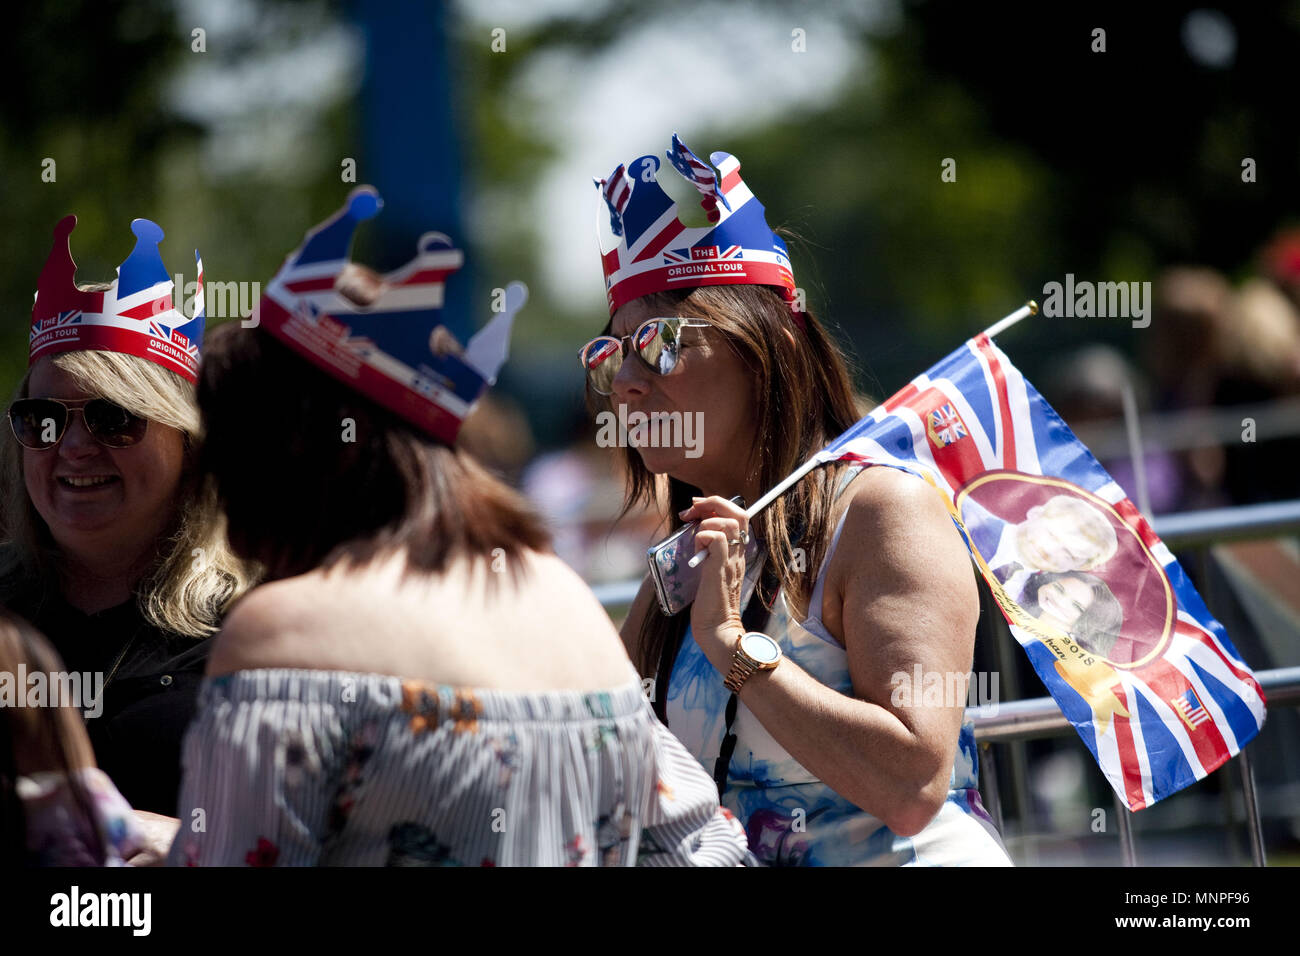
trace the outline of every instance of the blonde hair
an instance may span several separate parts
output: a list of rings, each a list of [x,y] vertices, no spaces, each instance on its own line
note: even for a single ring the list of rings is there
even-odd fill
[[[195,398],[195,387],[175,372],[137,356],[102,350],[82,350],[60,353],[51,359],[55,367],[72,377],[78,388],[87,394],[103,397],[142,417],[178,429],[185,437],[185,456],[174,520],[156,566],[135,586],[137,603],[147,622],[161,629],[197,639],[215,633],[225,609],[256,582],[257,568],[234,555],[226,539],[225,522],[212,482],[197,472],[197,452],[203,433]],[[0,507],[5,541],[0,546],[0,571],[5,601],[36,587],[51,595],[58,590],[58,553],[26,490],[22,466],[22,449],[7,427],[0,430]],[[16,398],[27,397],[31,370],[18,387]]]

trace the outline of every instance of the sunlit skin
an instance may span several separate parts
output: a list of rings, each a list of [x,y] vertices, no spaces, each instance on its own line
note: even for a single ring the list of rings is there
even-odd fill
[[[73,412],[59,445],[47,450],[23,449],[23,466],[26,489],[37,512],[45,522],[64,560],[65,580],[77,586],[64,588],[67,599],[87,614],[126,601],[136,580],[155,554],[158,541],[171,524],[184,461],[184,436],[179,430],[151,420],[142,442],[128,448],[112,448],[102,445],[87,431],[82,414]],[[55,367],[48,357],[36,364],[29,382],[28,397],[74,401],[99,397],[80,390],[71,376]],[[88,487],[73,487],[68,479],[103,479],[102,483]]]
[[[682,331],[680,358],[672,372],[664,376],[653,372],[629,350],[612,384],[611,407],[625,404],[629,414],[638,411],[651,415],[657,412],[691,414],[701,411],[703,430],[696,438],[702,455],[688,458],[684,447],[636,447],[646,468],[653,473],[669,475],[712,494],[743,495],[751,503],[761,494],[756,474],[751,474],[752,437],[756,429],[751,400],[752,378],[737,354],[724,341],[715,329],[687,328]],[[629,335],[648,319],[661,316],[637,299],[620,307],[613,317],[610,335],[617,337]]]
[[[1046,571],[1063,572],[1073,570],[1085,570],[1093,566],[1102,554],[1101,546],[1087,537],[1078,526],[1077,518],[1070,512],[1055,512],[1044,506],[1030,509],[1027,519],[1017,527],[1016,536],[1017,547],[1027,566]]]
[[[1037,599],[1040,612],[1037,618],[1041,621],[1054,625],[1064,633],[1069,633],[1073,626],[1092,604],[1095,598],[1091,587],[1084,582],[1072,577],[1066,577],[1043,586],[1038,590]]]

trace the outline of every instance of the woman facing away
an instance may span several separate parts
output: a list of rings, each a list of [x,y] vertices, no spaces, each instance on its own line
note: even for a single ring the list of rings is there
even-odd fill
[[[525,865],[736,864],[747,857],[743,830],[719,806],[711,782],[656,719],[612,625],[584,583],[551,553],[543,526],[517,495],[452,446],[462,418],[500,366],[513,308],[473,339],[464,353],[435,327],[444,277],[462,261],[443,236],[428,234],[411,266],[388,276],[318,265],[345,258],[355,224],[379,211],[379,197],[368,186],[354,192],[343,212],[312,231],[266,289],[257,329],[222,327],[211,336],[198,394],[208,433],[203,462],[217,481],[235,551],[266,566],[268,580],[238,603],[215,640],[197,716],[185,741],[182,817],[204,810],[204,827],[181,827],[168,862],[183,865]],[[349,334],[369,342],[368,350],[319,347],[326,336],[341,344]],[[304,274],[313,275],[316,292],[295,293]]]
[[[214,495],[196,469],[201,426],[194,396],[204,317],[200,297],[192,319],[171,307],[172,282],[157,248],[163,232],[147,219],[131,223],[137,241],[112,284],[77,285],[68,243],[76,218],[69,215],[56,226],[54,247],[42,272],[33,313],[29,368],[8,411],[9,424],[0,434],[0,503],[6,540],[0,546],[0,603],[29,620],[46,635],[68,669],[83,676],[81,705],[96,761],[136,809],[174,817],[183,733],[192,715],[211,636],[226,606],[249,586],[254,572],[230,553]]]
[[[708,550],[698,596],[688,611],[666,617],[647,578],[622,629],[624,641],[644,676],[657,675],[667,726],[717,779],[723,804],[745,824],[751,849],[761,862],[776,865],[926,864],[1008,865],[1008,858],[978,796],[974,736],[961,699],[934,706],[894,704],[895,675],[970,673],[979,600],[969,555],[938,494],[900,470],[834,464],[812,472],[749,524],[733,495],[752,503],[859,418],[843,356],[814,317],[798,307],[785,244],[770,231],[734,157],[714,152],[715,173],[675,137],[668,158],[700,190],[711,225],[692,229],[668,215],[672,204],[655,179],[659,158],[644,156],[602,184],[617,242],[603,256],[611,318],[605,333],[580,351],[595,407],[613,410],[619,404],[663,423],[692,416],[703,427],[694,447],[628,436],[629,501],[666,502],[669,527],[700,519],[697,541]],[[669,235],[663,256],[646,251]]]

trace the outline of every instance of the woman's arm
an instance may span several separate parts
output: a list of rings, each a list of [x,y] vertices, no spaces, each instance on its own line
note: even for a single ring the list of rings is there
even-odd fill
[[[978,611],[978,596],[968,553],[935,489],[893,468],[872,468],[857,482],[834,561],[841,586],[839,631],[847,651],[855,697],[848,697],[825,686],[788,659],[771,672],[757,672],[742,688],[741,699],[774,738],[801,764],[838,793],[879,818],[900,836],[915,835],[936,815],[946,796],[962,716]],[[743,565],[739,547],[728,550],[725,541],[736,538],[744,513],[715,496],[688,518],[711,512],[721,516],[707,520],[710,557],[704,562],[705,581],[691,614],[695,637],[719,673],[727,673],[741,632],[738,594]],[[918,664],[923,677],[960,687],[960,697],[925,706],[918,686],[912,707],[896,692],[901,674],[911,689]]]
[[[140,834],[137,852],[125,861],[127,865],[136,867],[159,866],[164,865],[170,848],[174,841],[180,826],[179,819],[143,810],[134,810],[135,821],[139,826]]]

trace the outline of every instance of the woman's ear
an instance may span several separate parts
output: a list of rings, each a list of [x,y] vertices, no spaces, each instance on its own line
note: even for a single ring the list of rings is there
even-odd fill
[[[795,338],[793,334],[789,328],[783,328],[782,330],[785,336],[789,340],[791,347],[796,347],[796,343]]]

